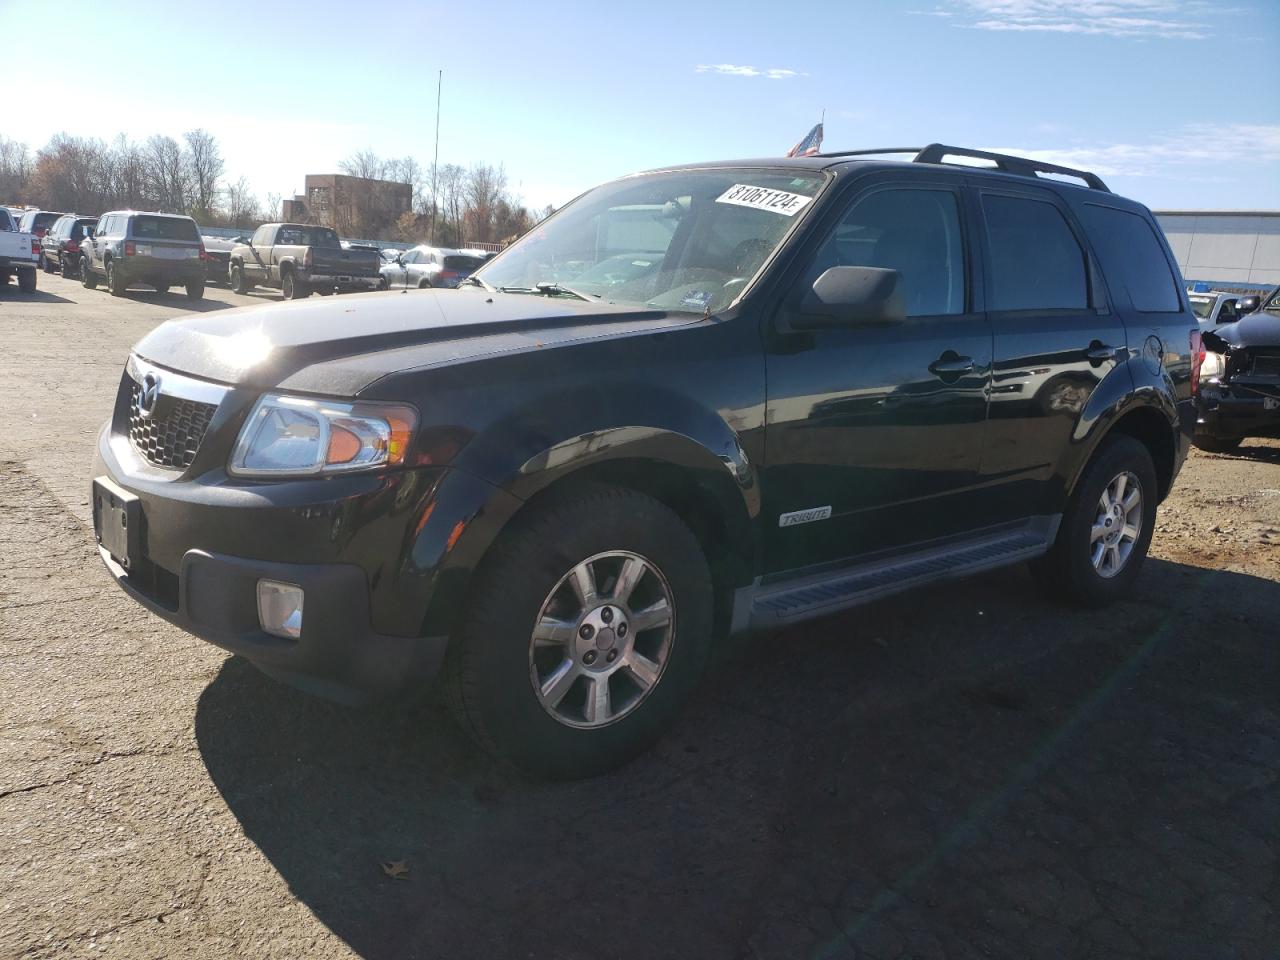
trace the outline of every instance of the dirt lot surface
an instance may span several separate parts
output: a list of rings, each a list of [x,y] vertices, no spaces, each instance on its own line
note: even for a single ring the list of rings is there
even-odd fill
[[[143,611],[111,584],[92,547],[87,495],[93,435],[107,413],[129,345],[160,320],[187,310],[185,298],[141,293],[124,300],[43,275],[37,297],[0,296],[0,957],[876,958],[1277,958],[1280,943],[1280,443],[1249,443],[1235,456],[1193,455],[1167,504],[1135,598],[1103,612],[1070,611],[1041,600],[1020,568],[922,592],[725,650],[683,722],[652,754],[610,777],[568,785],[526,783],[475,753],[433,704],[355,712],[292,691]],[[269,300],[212,291],[202,310]],[[408,871],[394,879],[381,866],[398,860]]]

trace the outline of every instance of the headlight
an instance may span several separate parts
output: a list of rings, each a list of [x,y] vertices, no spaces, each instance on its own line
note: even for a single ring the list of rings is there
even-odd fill
[[[1224,373],[1226,365],[1225,355],[1206,350],[1201,366],[1200,375],[1202,379],[1207,379],[1215,377],[1219,377]]]
[[[346,403],[267,394],[260,398],[242,427],[227,470],[234,476],[300,476],[348,472],[403,464],[416,423],[416,412],[408,406],[373,403]]]

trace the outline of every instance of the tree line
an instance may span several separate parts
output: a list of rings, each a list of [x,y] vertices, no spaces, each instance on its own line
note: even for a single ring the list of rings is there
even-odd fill
[[[0,202],[94,215],[110,209],[141,209],[190,215],[202,225],[248,230],[280,216],[282,195],[270,192],[263,201],[243,176],[230,183],[216,136],[198,127],[178,139],[158,134],[136,142],[122,133],[111,141],[58,133],[33,154],[27,144],[0,135]],[[381,158],[369,149],[351,154],[338,165],[342,174],[409,184],[413,192],[408,212],[388,206],[385,192],[369,188],[353,191],[350,202],[334,209],[335,227],[344,236],[461,246],[469,242],[503,242],[523,233],[552,208],[534,214],[514,196],[502,165],[420,165],[413,157]]]

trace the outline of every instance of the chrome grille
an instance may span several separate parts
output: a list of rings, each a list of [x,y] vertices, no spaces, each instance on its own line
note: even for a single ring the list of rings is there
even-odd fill
[[[128,433],[133,446],[142,457],[155,466],[186,470],[193,461],[200,444],[217,409],[217,405],[161,394],[157,400],[154,412],[148,418],[141,415],[138,406],[141,385],[134,381],[129,408]]]

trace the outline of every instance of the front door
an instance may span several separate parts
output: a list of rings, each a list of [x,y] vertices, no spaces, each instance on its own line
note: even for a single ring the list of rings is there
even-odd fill
[[[787,305],[766,332],[767,355],[766,466],[762,477],[768,573],[775,573],[854,557],[966,531],[977,523],[969,509],[980,468],[991,366],[991,334],[984,315],[974,310],[964,202],[959,186],[920,175],[900,174],[860,190],[806,269],[788,303],[794,303],[828,267],[840,265],[896,268],[904,278],[908,320],[896,325],[786,333]]]

